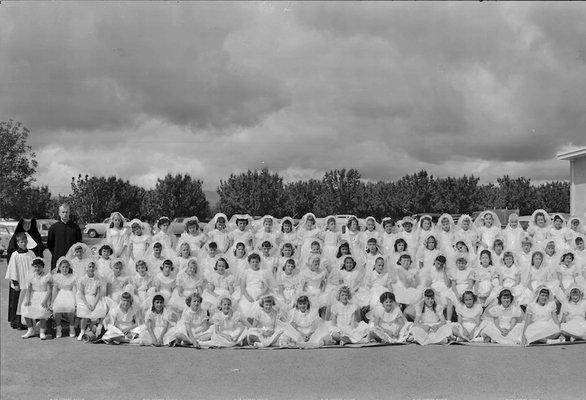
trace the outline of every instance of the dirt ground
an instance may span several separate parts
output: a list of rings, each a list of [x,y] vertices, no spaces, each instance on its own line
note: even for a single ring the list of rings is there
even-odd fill
[[[87,344],[68,338],[41,341],[37,338],[20,339],[21,332],[12,330],[6,321],[8,285],[4,279],[0,285],[0,340],[1,362],[0,399],[304,399],[586,399],[586,345],[516,348],[501,347],[431,346],[424,347],[413,345],[351,349],[283,350],[199,350],[184,348],[159,348]],[[0,263],[0,273],[4,276],[7,262],[3,259]]]

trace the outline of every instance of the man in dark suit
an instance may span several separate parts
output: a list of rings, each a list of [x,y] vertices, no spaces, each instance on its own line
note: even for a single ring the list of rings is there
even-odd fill
[[[53,224],[49,229],[47,241],[47,247],[50,251],[52,255],[51,264],[51,270],[55,269],[57,260],[62,256],[65,256],[70,247],[77,242],[82,242],[82,233],[80,228],[77,224],[70,220],[70,206],[64,202],[59,208],[59,216],[60,220]]]

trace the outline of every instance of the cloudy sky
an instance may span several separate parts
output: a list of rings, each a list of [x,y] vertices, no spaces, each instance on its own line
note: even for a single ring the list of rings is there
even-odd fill
[[[473,173],[486,183],[506,173],[539,181],[569,178],[569,163],[555,160],[556,153],[586,144],[586,4],[582,3],[424,3],[189,3],[131,4],[31,3],[1,3],[0,13],[0,118],[21,120],[31,131],[30,141],[39,162],[37,183],[49,185],[53,193],[68,193],[70,178],[78,174],[115,175],[149,188],[167,172],[186,172],[204,180],[205,189],[212,190],[231,173],[266,167],[283,175],[288,180],[320,178],[327,169],[357,167],[367,180],[390,180],[424,169],[437,176],[458,176]]]

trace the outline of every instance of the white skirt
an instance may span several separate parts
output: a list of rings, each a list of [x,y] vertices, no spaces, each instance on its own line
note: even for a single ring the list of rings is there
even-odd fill
[[[101,319],[105,317],[108,311],[107,306],[103,298],[100,298],[98,302],[94,295],[85,295],[86,299],[89,304],[94,306],[93,312],[92,310],[91,312],[81,299],[78,293],[77,300],[77,307],[76,316],[80,318],[95,319]]]
[[[548,320],[546,321],[536,321],[528,325],[525,331],[525,337],[529,344],[546,338],[553,335],[560,333],[560,330],[557,324],[554,323],[553,320]]]
[[[21,316],[26,318],[35,319],[46,319],[50,317],[52,313],[49,309],[41,306],[42,301],[44,300],[47,294],[47,291],[33,291],[31,298],[31,302],[29,306],[26,306],[24,301],[22,304],[21,311]]]
[[[54,313],[75,313],[76,309],[76,300],[74,292],[71,290],[59,290],[59,291],[53,303],[52,309]]]

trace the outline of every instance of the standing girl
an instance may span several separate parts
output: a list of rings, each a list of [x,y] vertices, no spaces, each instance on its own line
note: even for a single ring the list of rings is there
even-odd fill
[[[91,252],[86,244],[79,242],[71,246],[67,253],[65,257],[69,261],[71,269],[73,270],[73,275],[77,280],[81,278],[85,275],[86,266],[89,261],[92,257]]]
[[[65,257],[61,257],[57,262],[58,273],[54,274],[53,279],[53,285],[52,304],[51,308],[53,312],[56,326],[56,331],[55,338],[60,338],[62,334],[61,320],[64,318],[68,321],[69,327],[69,337],[75,337],[75,321],[76,301],[75,297],[76,285],[76,279],[72,273],[72,269],[69,262]]]
[[[109,228],[105,232],[105,242],[109,244],[112,249],[112,255],[116,258],[126,257],[126,252],[128,244],[128,232],[124,226],[125,218],[118,212],[111,213]]]
[[[138,219],[133,219],[130,223],[131,232],[128,238],[128,247],[130,259],[135,263],[137,260],[144,259],[150,242],[150,233],[149,235],[150,227]]]
[[[176,280],[176,284],[170,299],[168,307],[170,310],[181,315],[185,307],[187,298],[195,294],[201,295],[203,291],[204,281],[198,273],[198,266],[197,261],[193,258],[191,258],[188,263],[186,269],[178,274]]]
[[[496,239],[501,237],[501,222],[497,215],[491,211],[483,211],[476,219],[474,223],[479,236],[479,247],[483,249],[491,249],[494,247],[494,243]]]
[[[392,285],[394,293],[396,297],[396,301],[401,304],[403,309],[407,306],[413,304],[420,299],[421,292],[420,285],[420,277],[417,270],[412,267],[411,255],[406,254],[402,254],[399,260],[399,266],[397,273],[397,281]]]
[[[531,217],[527,231],[533,240],[533,248],[536,250],[543,250],[547,241],[550,237],[549,229],[551,225],[551,219],[548,213],[545,210],[539,209],[534,211]]]
[[[78,290],[76,302],[77,307],[76,314],[80,319],[80,332],[77,340],[81,341],[87,328],[92,331],[92,325],[96,325],[106,316],[107,310],[106,304],[103,299],[103,288],[104,284],[100,278],[96,273],[96,264],[91,260],[86,267],[86,275],[78,281]]]
[[[341,239],[341,233],[337,226],[335,216],[328,216],[325,220],[325,226],[324,230],[320,233],[320,237],[324,243],[323,252],[323,256],[328,260],[332,260],[336,255],[338,248],[338,244]]]
[[[241,296],[239,304],[240,309],[243,315],[247,317],[252,316],[254,311],[253,306],[258,306],[257,300],[262,296],[268,293],[269,289],[269,278],[267,272],[260,268],[260,264],[261,260],[259,254],[253,253],[248,256],[248,261],[249,267],[244,272],[241,279]],[[230,300],[230,308],[232,303]],[[219,306],[222,310],[222,305]]]
[[[219,253],[224,254],[227,250],[230,244],[230,235],[227,229],[226,230],[226,225],[228,220],[225,214],[221,213],[217,213],[212,219],[206,226],[206,228],[208,239],[208,243],[212,242],[216,243]]]
[[[31,262],[34,269],[34,273],[30,275],[27,281],[27,293],[21,309],[21,315],[25,319],[28,330],[21,338],[28,338],[34,336],[34,322],[36,319],[40,320],[40,340],[46,340],[47,319],[51,316],[50,306],[51,302],[51,296],[52,282],[51,275],[44,271],[44,261],[40,258],[36,258]]]

